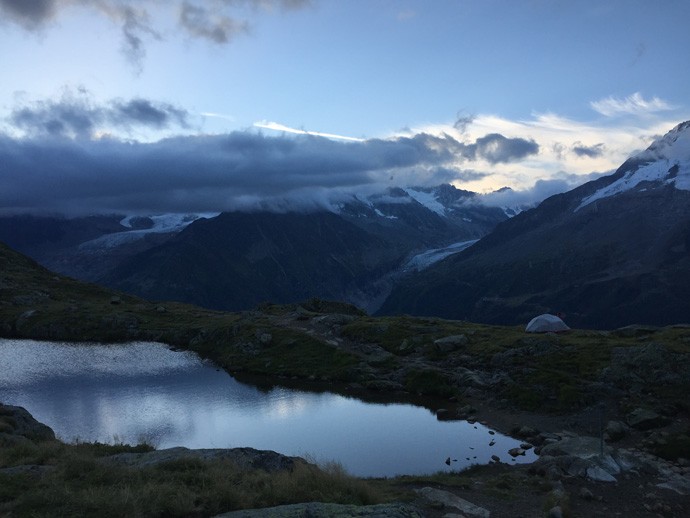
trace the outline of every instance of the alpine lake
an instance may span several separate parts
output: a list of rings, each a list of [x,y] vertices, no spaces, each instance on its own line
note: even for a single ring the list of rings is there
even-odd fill
[[[441,471],[459,471],[475,464],[487,464],[495,454],[503,463],[531,463],[537,458],[531,449],[515,459],[507,451],[519,446],[519,442],[477,423],[462,421],[439,421],[431,410],[409,404],[391,403],[372,403],[328,392],[320,393],[281,387],[262,388],[240,382],[221,369],[190,352],[173,350],[164,344],[145,342],[108,345],[0,339],[0,402],[24,407],[38,420],[50,426],[62,441],[138,444],[145,441],[159,449],[177,446],[192,448],[222,448],[249,447],[302,457],[317,463],[337,461],[351,474],[362,477],[383,477],[430,474]]]

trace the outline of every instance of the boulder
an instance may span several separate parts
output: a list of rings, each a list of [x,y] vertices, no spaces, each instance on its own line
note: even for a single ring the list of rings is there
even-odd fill
[[[0,404],[0,435],[17,436],[21,436],[33,441],[46,441],[55,440],[55,433],[51,428],[44,424],[37,421],[27,410],[22,407],[6,405]]]
[[[490,518],[490,513],[487,509],[480,507],[449,492],[429,487],[425,487],[415,491],[426,500],[433,504],[438,504],[456,509],[468,517],[481,518]]]
[[[468,344],[469,342],[468,338],[463,334],[455,335],[449,336],[435,340],[434,344],[439,352],[446,353],[454,351]]]
[[[664,426],[671,421],[667,418],[662,416],[651,410],[643,408],[638,408],[628,414],[627,419],[628,424],[632,427],[639,430],[647,430]]]
[[[629,432],[629,428],[623,422],[612,420],[607,423],[605,430],[605,434],[606,433],[610,442],[615,442],[621,439],[626,436]]]

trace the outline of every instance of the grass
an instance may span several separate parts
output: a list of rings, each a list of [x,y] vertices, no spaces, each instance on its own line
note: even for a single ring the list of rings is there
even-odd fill
[[[183,458],[144,468],[138,468],[107,461],[109,456],[125,451],[138,452],[149,448],[138,446],[87,444],[70,445],[55,441],[36,443],[27,441],[17,445],[6,444],[0,447],[0,468],[27,465],[50,467],[39,476],[34,473],[0,474],[0,515],[40,516],[209,516],[233,510],[314,501],[361,505],[379,503],[386,500],[376,489],[365,481],[350,476],[337,463],[320,467],[305,463],[297,463],[292,471],[267,472],[259,469],[241,469],[228,460],[203,460],[195,458]]]

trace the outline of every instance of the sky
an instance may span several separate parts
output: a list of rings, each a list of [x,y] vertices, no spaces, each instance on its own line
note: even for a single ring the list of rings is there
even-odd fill
[[[687,43],[688,0],[229,0],[0,0],[0,213],[44,212],[65,214],[199,212],[261,208],[327,208],[351,195],[363,196],[395,186],[430,186],[446,183],[483,194],[482,201],[491,204],[533,203],[615,170],[623,161],[690,116],[690,56]]]

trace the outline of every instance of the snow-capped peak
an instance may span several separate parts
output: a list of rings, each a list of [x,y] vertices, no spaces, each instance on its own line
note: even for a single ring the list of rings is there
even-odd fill
[[[629,162],[629,168],[619,179],[583,199],[577,210],[595,201],[622,193],[635,188],[643,182],[655,183],[660,186],[667,185],[673,185],[676,189],[690,190],[690,120],[678,125],[661,138],[652,143],[646,150],[633,157]]]

